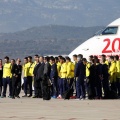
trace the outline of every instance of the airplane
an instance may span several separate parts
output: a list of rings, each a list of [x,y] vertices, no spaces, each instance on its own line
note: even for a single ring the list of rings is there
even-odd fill
[[[80,45],[74,50],[69,54],[69,56],[72,60],[72,57],[74,54],[79,55],[77,54],[82,54],[84,58],[88,59],[90,55],[97,56],[99,57],[97,58],[100,58],[102,54],[106,55],[107,58],[112,55],[119,55],[120,58],[120,18],[117,19],[111,23],[104,29],[98,32],[92,37],[84,42]]]

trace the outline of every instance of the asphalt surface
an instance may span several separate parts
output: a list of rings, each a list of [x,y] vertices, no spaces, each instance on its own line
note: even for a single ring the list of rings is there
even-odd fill
[[[120,120],[120,100],[68,100],[56,99],[52,99],[49,101],[43,101],[42,99],[30,98],[23,98],[21,97],[20,99],[16,98],[17,99],[5,98],[0,98],[0,120]]]

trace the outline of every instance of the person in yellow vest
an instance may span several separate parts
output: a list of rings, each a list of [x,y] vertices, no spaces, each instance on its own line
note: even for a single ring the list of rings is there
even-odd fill
[[[117,91],[116,88],[116,61],[115,63],[114,58],[115,57],[111,56],[109,58],[111,64],[109,69],[110,79],[111,86],[111,90]]]
[[[55,57],[55,62],[57,66],[57,71],[58,75],[57,80],[58,92],[58,94],[60,94],[59,91],[60,93],[60,88],[59,84],[60,78],[60,73],[61,65],[62,65],[59,60],[58,57]]]
[[[33,76],[33,72],[35,65],[33,61],[32,63],[32,57],[30,56],[28,56],[28,64],[27,62],[28,67],[28,71],[27,82],[29,87],[30,93],[31,94],[27,97],[31,97],[32,95],[32,84]]]
[[[85,80],[85,84],[86,92],[88,93],[89,88],[88,90],[89,85],[89,81],[90,71],[90,66],[91,66],[90,62],[88,62],[86,58],[82,58],[84,59],[82,60],[84,65],[86,66],[86,74],[85,78],[86,76]]]
[[[73,55],[73,60],[74,62],[73,63],[74,63],[74,67],[76,67],[76,65],[78,61],[77,61],[77,55],[75,54]],[[74,84],[74,89],[76,89],[76,80],[78,79],[76,77],[74,77],[74,82],[75,84]],[[70,98],[73,99],[76,98],[76,95]],[[77,93],[76,94],[77,94]]]
[[[60,73],[61,65],[60,60],[59,62],[58,57],[55,57],[55,62],[57,66],[58,76],[59,77],[60,77]]]
[[[90,69],[91,64],[88,62],[86,58],[83,58],[83,62],[85,66],[86,64],[86,78],[89,78],[90,72],[89,67]]]
[[[12,98],[12,79],[11,81],[12,75],[11,70],[12,68],[11,63],[9,61],[9,57],[7,56],[4,58],[5,62],[5,63],[3,67],[3,93],[1,97],[3,98],[6,97],[7,84],[9,84],[9,96],[8,97]]]
[[[34,60],[33,65],[34,63],[34,69],[37,64],[38,64],[38,60],[39,56],[37,53],[35,56],[34,54]],[[34,91],[35,94],[35,88],[34,83],[35,85],[34,81],[35,83],[34,77],[33,75],[33,79],[32,88]],[[33,98],[35,97],[34,95]],[[34,70],[33,71],[34,73]]]
[[[73,89],[73,81],[74,81],[74,69],[75,69],[75,66],[74,63],[71,62],[71,59],[69,57],[66,57],[66,65],[67,65],[67,74],[66,74],[66,79],[67,79],[67,89],[69,89],[72,88]],[[71,98],[73,96],[73,93],[71,93]],[[73,90],[74,91],[74,90]]]
[[[66,87],[67,81],[66,80],[67,70],[67,66],[65,60],[66,59],[62,57],[60,58],[60,62],[62,65],[61,64],[60,75],[59,84],[59,88],[60,92],[59,90],[59,95],[60,96],[56,97],[61,99],[62,98],[62,94],[66,91]]]
[[[27,84],[28,86],[27,82],[28,72],[28,58],[26,56],[24,59],[23,70],[23,74],[24,78],[23,76],[24,82],[24,91],[25,95],[21,97],[27,97]]]
[[[117,76],[116,83],[117,91],[119,98],[120,96],[120,63],[119,56],[117,54],[115,57],[114,55],[114,59],[116,63],[116,78]]]
[[[73,82],[74,78],[74,71],[75,67],[74,63],[72,63],[70,58],[68,57],[66,57],[66,58],[67,72],[66,77],[68,81],[67,80],[68,84],[68,88],[70,88]]]

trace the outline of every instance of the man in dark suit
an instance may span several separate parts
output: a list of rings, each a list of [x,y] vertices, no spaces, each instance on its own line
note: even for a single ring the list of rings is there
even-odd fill
[[[39,58],[39,64],[40,64],[36,73],[36,78],[35,78],[37,81],[37,91],[36,89],[37,93],[37,97],[40,98],[42,97],[42,90],[43,92],[42,88],[42,84],[44,77],[44,64],[45,66],[44,62],[44,58],[45,57],[41,56]]]
[[[77,78],[76,83],[76,89],[77,95],[77,99],[85,99],[85,88],[84,84],[85,72],[85,66],[82,61],[83,56],[80,54],[80,56],[79,54],[77,58],[78,62],[76,63],[75,70],[75,77]]]
[[[39,97],[39,93],[40,81],[37,77],[39,66],[40,68],[41,63],[39,62],[39,58],[40,57],[36,56],[36,64],[34,68],[33,74],[34,76],[34,86],[35,96],[34,94],[33,98],[38,98]]]
[[[55,98],[58,96],[58,92],[57,79],[58,77],[57,66],[55,62],[55,58],[51,57],[53,58],[50,58],[51,68],[50,77],[52,84],[52,97]]]
[[[12,75],[12,97],[14,100],[16,95],[17,98],[20,98],[19,95],[21,88],[21,78],[22,66],[20,64],[21,60],[18,58],[16,61],[16,65],[15,62],[12,66],[12,71],[11,69]]]
[[[45,65],[44,66],[44,78],[42,83],[43,87],[43,100],[50,100],[51,96],[50,95],[50,82],[51,84],[50,80],[50,76],[51,66],[49,62],[49,57],[45,57],[44,60]]]
[[[45,57],[44,60],[45,65],[44,68],[44,76],[46,76],[50,78],[51,65],[50,65],[49,61],[49,57]]]

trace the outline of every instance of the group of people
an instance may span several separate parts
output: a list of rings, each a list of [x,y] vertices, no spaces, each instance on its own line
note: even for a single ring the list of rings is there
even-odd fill
[[[6,96],[7,85],[9,85],[9,95],[8,97],[15,99],[15,97],[20,98],[19,93],[20,95],[21,87],[22,86],[24,91],[24,95],[22,97],[42,98],[47,99],[53,98],[62,99],[65,92],[71,90],[72,90],[69,95],[71,99],[77,99],[81,100],[88,99],[100,99],[107,98],[108,95],[112,90],[119,98],[120,94],[120,63],[119,56],[110,56],[108,60],[106,60],[106,56],[102,54],[100,59],[99,60],[97,56],[89,56],[89,60],[87,61],[88,60],[82,56],[84,55],[81,54],[77,55],[73,55],[72,61],[69,57],[65,57],[61,56],[55,57],[51,56],[51,57],[46,56],[46,57],[35,55],[34,58],[34,62],[31,56],[25,57],[22,65],[21,66],[21,61],[18,57],[15,61],[13,58],[10,62],[8,55],[4,59],[4,64],[2,63],[2,59],[0,59],[0,94],[1,98],[7,97]],[[23,78],[25,84],[21,85],[21,79],[21,78]],[[34,85],[34,90],[33,92],[32,85]]]

